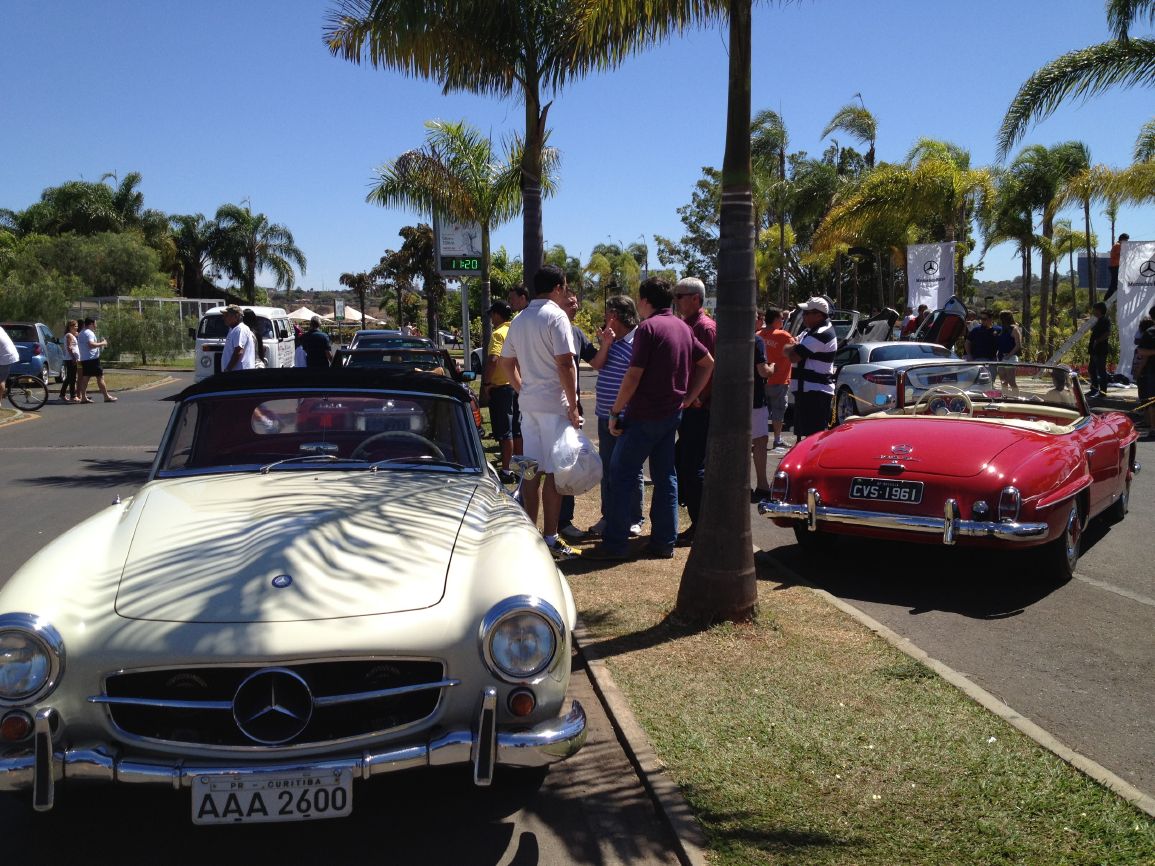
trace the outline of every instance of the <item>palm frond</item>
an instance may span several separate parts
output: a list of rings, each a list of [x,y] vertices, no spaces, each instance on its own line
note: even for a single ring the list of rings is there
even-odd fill
[[[820,136],[822,139],[841,129],[860,143],[873,146],[877,132],[877,123],[872,113],[864,107],[850,103],[840,108],[824,128]]]
[[[1039,122],[1052,114],[1063,101],[1071,97],[1084,99],[1116,86],[1130,87],[1137,85],[1152,86],[1155,82],[1155,39],[1130,39],[1126,41],[1111,41],[1067,53],[1036,71],[1021,87],[1007,110],[997,137],[997,157],[1002,160],[1031,124]]]
[[[1133,160],[1138,163],[1151,162],[1155,157],[1155,117],[1142,125],[1136,140],[1133,152]]]
[[[1155,0],[1107,0],[1106,9],[1108,26],[1117,39],[1125,41],[1129,38],[1129,29],[1132,24],[1144,17],[1148,24],[1155,24]]]

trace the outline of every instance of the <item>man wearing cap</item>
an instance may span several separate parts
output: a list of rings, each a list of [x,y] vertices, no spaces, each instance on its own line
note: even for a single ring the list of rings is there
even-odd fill
[[[834,389],[834,360],[837,348],[837,335],[828,320],[830,307],[824,298],[813,297],[799,307],[802,311],[804,330],[797,344],[785,347],[784,354],[794,364],[791,379],[795,402],[794,431],[799,439],[824,429],[829,425]]]
[[[253,369],[256,365],[255,337],[250,329],[242,320],[243,312],[238,305],[228,305],[223,314],[225,322],[230,329],[222,351],[222,372]]]
[[[676,460],[679,500],[686,505],[691,525],[679,535],[679,541],[685,543],[692,540],[700,511],[705,465],[712,378],[711,372],[698,399],[684,409],[678,429]],[[694,276],[680,279],[674,288],[675,304],[678,316],[689,326],[694,336],[712,357],[716,348],[716,323],[703,308],[705,292],[704,282]]]
[[[502,349],[509,330],[509,323],[514,313],[506,301],[498,300],[493,302],[488,312],[493,330],[487,352],[487,357],[482,376],[481,389],[482,405],[488,405],[493,438],[498,441],[501,453],[499,475],[503,483],[511,483],[515,480],[508,470],[513,453],[522,453],[523,446],[519,415],[516,409],[516,396],[512,385],[500,363]]]
[[[300,346],[305,355],[305,366],[309,368],[325,368],[331,365],[333,352],[330,339],[328,335],[320,329],[321,322],[319,316],[314,316],[310,321],[309,331],[301,337]]]

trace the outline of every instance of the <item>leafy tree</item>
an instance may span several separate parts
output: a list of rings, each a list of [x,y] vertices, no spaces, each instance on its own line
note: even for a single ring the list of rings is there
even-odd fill
[[[238,281],[249,303],[256,303],[256,275],[263,270],[272,271],[276,287],[288,289],[295,284],[294,265],[304,274],[306,267],[306,255],[297,247],[289,229],[281,225],[271,223],[264,214],[253,214],[249,208],[227,203],[218,208],[216,218],[219,243],[214,252],[216,264],[225,272]]]
[[[753,177],[764,179],[762,184],[754,184],[764,186],[776,216],[778,248],[775,259],[778,274],[779,304],[785,305],[787,296],[786,279],[788,264],[786,240],[787,224],[787,208],[792,192],[786,169],[789,138],[783,119],[775,112],[770,110],[762,110],[754,118],[751,131],[751,152]],[[756,216],[755,226],[761,240],[762,225]],[[758,205],[757,200],[755,206],[757,212]]]
[[[77,293],[82,296],[127,294],[136,289],[145,289],[154,297],[169,294],[168,280],[161,270],[160,257],[156,250],[148,246],[138,234],[106,232],[88,236],[70,234],[54,237],[35,235],[24,238],[19,245],[22,251],[36,261],[44,271],[54,271],[60,275],[77,277],[82,288]]]
[[[608,51],[598,38],[578,39],[584,0],[385,0],[335,0],[335,9],[329,14],[324,37],[331,53],[358,64],[363,58],[375,67],[384,67],[439,82],[445,92],[464,91],[507,97],[519,95],[524,103],[525,121],[520,180],[523,204],[523,257],[526,273],[535,275],[543,260],[542,210],[543,156],[549,103],[542,104],[542,91],[559,91],[568,81],[586,74]]]
[[[719,225],[721,205],[721,172],[711,167],[702,167],[703,177],[697,181],[689,203],[677,209],[686,233],[676,242],[659,235],[654,236],[659,264],[667,266],[677,266],[684,276],[697,276],[709,285],[715,285],[717,278],[717,261],[719,250]]]
[[[1155,0],[1106,0],[1107,21],[1115,39],[1067,53],[1047,64],[1030,76],[1014,97],[1003,119],[998,135],[998,158],[1005,158],[1031,125],[1048,117],[1068,98],[1087,99],[1114,87],[1151,86],[1155,83],[1155,40],[1130,38],[1129,32],[1132,25],[1144,19],[1150,24],[1155,22]]]
[[[160,358],[170,360],[185,350],[185,339],[186,327],[180,317],[178,305],[146,300],[138,293],[134,293],[140,297],[136,304],[130,301],[104,307],[101,314],[101,328],[107,335],[110,344],[104,355],[111,360],[118,360],[126,354],[136,354],[143,365]]]
[[[388,250],[375,270],[375,274],[385,281],[393,283],[398,292],[398,306],[401,307],[401,294],[406,291],[418,291],[418,284],[426,302],[427,335],[436,335],[440,329],[440,314],[446,300],[446,287],[437,267],[433,230],[430,225],[422,223],[415,226],[404,226],[399,233],[404,242],[397,251]],[[399,310],[398,325],[404,321]]]
[[[42,321],[54,325],[62,323],[67,312],[69,299],[86,293],[80,278],[63,274],[46,266],[28,245],[20,244],[11,248],[0,264],[0,320]]]
[[[478,223],[481,228],[481,311],[487,310],[490,304],[490,235],[492,230],[516,216],[521,206],[520,171],[522,145],[516,141],[507,146],[504,154],[496,154],[492,140],[464,122],[429,121],[425,125],[428,132],[423,149],[409,151],[377,169],[377,181],[366,200],[384,206],[402,206],[420,214]],[[542,186],[546,195],[552,193],[559,160],[556,150],[546,147],[541,152]],[[487,345],[490,333],[489,317],[482,315],[482,339]]]

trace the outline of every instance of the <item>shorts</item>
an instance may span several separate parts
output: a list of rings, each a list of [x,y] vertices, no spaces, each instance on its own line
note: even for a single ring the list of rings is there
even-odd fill
[[[522,454],[538,463],[539,472],[549,474],[555,471],[552,461],[552,452],[555,445],[561,438],[566,428],[571,426],[567,416],[558,414],[522,412],[522,427],[523,443]]]
[[[769,422],[769,413],[767,407],[757,407],[752,410],[751,422],[752,426],[752,439],[756,440],[760,438],[764,438],[768,437]]]
[[[80,362],[82,375],[89,377],[97,377],[102,376],[103,370],[98,359],[86,360]]]
[[[784,420],[788,402],[789,383],[765,385],[765,391],[769,416],[770,420],[780,422]]]
[[[504,385],[491,388],[489,392],[489,415],[494,440],[501,441],[515,438],[514,429],[516,420],[515,403],[515,393],[512,385]]]
[[[4,382],[7,380],[12,364],[4,364],[0,366],[0,383]]]

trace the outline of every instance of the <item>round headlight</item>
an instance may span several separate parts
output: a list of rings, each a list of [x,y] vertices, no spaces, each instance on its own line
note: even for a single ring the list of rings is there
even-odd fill
[[[16,704],[29,703],[49,693],[55,686],[63,666],[63,644],[55,629],[29,614],[9,614],[0,617],[0,704]]]
[[[490,611],[482,625],[481,635],[483,656],[491,669],[502,678],[519,682],[530,680],[550,668],[555,660],[563,633],[563,626],[559,615],[549,604],[537,598],[519,597],[504,600]]]

